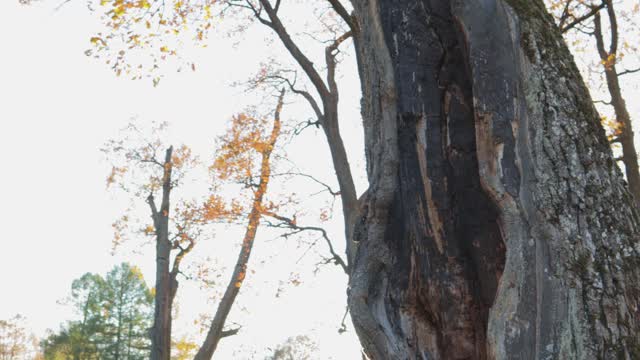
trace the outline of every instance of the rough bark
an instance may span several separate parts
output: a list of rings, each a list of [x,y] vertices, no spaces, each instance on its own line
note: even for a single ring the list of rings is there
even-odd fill
[[[266,146],[261,152],[260,181],[255,191],[246,229],[241,248],[230,280],[219,304],[204,341],[193,360],[208,360],[212,358],[219,342],[225,335],[223,328],[237,296],[245,279],[249,260],[257,232],[263,212],[263,200],[267,190],[271,174],[271,153],[279,136],[281,127],[280,113],[283,105],[284,90],[282,91],[276,108],[272,130]],[[237,332],[232,330],[228,334],[232,335]]]
[[[353,321],[367,355],[373,359],[629,359],[640,358],[640,273],[639,218],[630,195],[617,168],[588,93],[558,30],[540,0],[401,0],[395,1],[353,0],[359,31],[356,42],[362,86],[366,155],[370,188],[361,202],[361,214],[355,223],[354,238],[359,243],[351,271],[349,301]]]

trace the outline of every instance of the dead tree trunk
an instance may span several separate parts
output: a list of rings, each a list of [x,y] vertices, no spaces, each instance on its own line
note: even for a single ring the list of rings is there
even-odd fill
[[[361,200],[360,215],[353,228],[358,247],[351,269],[349,300],[353,321],[367,355],[373,359],[640,359],[640,247],[638,241],[639,217],[614,160],[588,92],[561,37],[541,0],[352,0],[359,32],[355,37],[363,92],[363,113],[369,190]]]
[[[176,277],[171,275],[169,265],[172,246],[169,240],[169,218],[172,168],[172,154],[173,148],[169,147],[166,152],[165,160],[163,164],[162,191],[162,197],[159,211],[151,194],[147,200],[150,206],[156,234],[156,272],[154,318],[154,324],[151,332],[152,344],[150,356],[151,360],[166,360],[170,359],[171,337],[171,308],[177,285]]]

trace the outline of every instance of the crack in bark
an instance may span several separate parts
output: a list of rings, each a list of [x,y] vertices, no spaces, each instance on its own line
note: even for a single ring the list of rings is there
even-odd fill
[[[392,2],[353,1],[361,26],[359,65],[363,82],[363,112],[371,189],[362,201],[364,213],[356,235],[360,241],[351,281],[354,324],[369,356],[374,359],[505,359],[626,358],[640,357],[640,347],[633,337],[639,327],[640,311],[638,302],[640,258],[637,239],[638,215],[611,158],[610,151],[587,92],[566,48],[540,0],[452,0],[447,2],[424,0],[400,0]],[[394,75],[395,101],[382,101],[379,80],[387,70]],[[384,180],[395,184],[391,203],[377,203],[377,185]],[[386,168],[391,180],[382,178],[380,155],[391,149],[398,166]],[[381,142],[377,130],[397,123],[396,142]],[[368,57],[366,42],[388,53],[391,59]],[[386,47],[371,40],[382,33]],[[609,209],[614,202],[620,209],[613,215]]]
[[[416,358],[437,357],[457,359],[486,359],[485,343],[488,314],[501,275],[504,252],[495,209],[481,189],[475,152],[475,133],[470,82],[464,66],[459,34],[447,4],[442,3],[402,1],[400,6],[380,3],[380,14],[388,14],[380,20],[386,36],[386,41],[396,52],[391,54],[394,70],[401,82],[395,82],[398,99],[397,108],[399,163],[398,185],[385,227],[384,244],[394,255],[392,262],[367,279],[368,283],[376,287],[367,290],[367,299],[396,304],[381,311],[379,305],[368,305],[375,318],[381,321],[381,332],[387,343],[371,353],[374,358],[403,358],[398,354],[413,353]],[[373,332],[366,335],[370,339],[376,336]]]

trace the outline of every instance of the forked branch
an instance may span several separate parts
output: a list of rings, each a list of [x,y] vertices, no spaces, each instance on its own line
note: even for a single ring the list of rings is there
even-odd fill
[[[335,251],[332,243],[328,236],[326,230],[322,228],[313,226],[302,226],[297,224],[297,222],[290,218],[268,211],[264,214],[275,219],[282,223],[273,226],[275,227],[288,228],[296,231],[297,232],[308,231],[312,231],[319,232],[327,245],[331,255],[331,259],[335,264],[340,266],[346,274],[350,274],[346,263]]]

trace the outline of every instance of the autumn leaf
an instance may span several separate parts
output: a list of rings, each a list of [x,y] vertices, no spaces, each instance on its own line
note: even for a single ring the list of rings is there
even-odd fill
[[[126,173],[127,172],[127,168],[113,166],[111,171],[109,175],[106,180],[107,184],[107,188],[114,184],[118,179],[120,177]]]
[[[144,233],[147,235],[151,235],[155,233],[155,229],[153,225],[147,225],[145,229],[144,228]]]
[[[106,46],[106,42],[100,37],[91,37],[90,41],[92,44],[97,46],[98,45]]]
[[[126,13],[126,9],[125,6],[118,6],[113,10],[114,14],[114,17],[117,18],[122,16]]]

